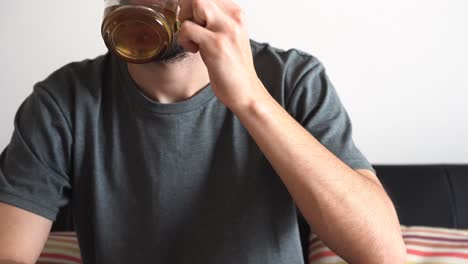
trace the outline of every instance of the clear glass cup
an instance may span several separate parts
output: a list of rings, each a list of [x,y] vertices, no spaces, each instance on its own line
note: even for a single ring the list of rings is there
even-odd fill
[[[133,63],[146,63],[151,61],[164,54],[171,45],[175,34],[179,28],[179,23],[177,17],[178,0],[104,0],[105,4],[104,16],[102,24],[101,33],[107,47],[119,57],[124,60]]]

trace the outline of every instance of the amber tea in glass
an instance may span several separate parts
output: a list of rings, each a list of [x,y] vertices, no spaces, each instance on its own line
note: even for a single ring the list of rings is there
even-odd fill
[[[177,6],[177,1],[158,0],[134,1],[126,1],[108,0],[108,4],[105,9],[101,32],[104,40],[107,47],[119,57],[124,60],[133,63],[146,63],[151,61],[164,54],[170,46],[178,29],[178,23],[176,18]]]

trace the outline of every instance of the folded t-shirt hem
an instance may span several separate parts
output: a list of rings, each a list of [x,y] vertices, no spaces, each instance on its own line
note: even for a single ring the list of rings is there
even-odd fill
[[[1,202],[17,207],[36,214],[46,218],[52,221],[56,220],[57,211],[46,207],[28,199],[24,198],[19,195],[7,192],[6,193],[3,189],[0,193],[0,202]]]

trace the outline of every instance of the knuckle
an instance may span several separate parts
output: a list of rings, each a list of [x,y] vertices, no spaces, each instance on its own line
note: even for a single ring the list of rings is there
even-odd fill
[[[234,20],[237,24],[244,25],[246,21],[246,17],[245,14],[242,9],[238,8],[237,8],[233,11],[232,16]]]
[[[195,9],[200,9],[202,8],[204,4],[204,0],[193,0],[192,3],[192,8]]]
[[[223,35],[218,35],[213,41],[214,46],[216,51],[221,54],[223,53],[227,46],[227,40],[225,36]]]
[[[237,25],[233,25],[229,27],[229,29],[232,35],[230,35],[234,38],[235,38],[241,34],[242,30],[242,28]]]
[[[235,22],[227,22],[227,27],[226,25],[225,31],[230,39],[233,40],[237,39],[242,33],[244,28]]]

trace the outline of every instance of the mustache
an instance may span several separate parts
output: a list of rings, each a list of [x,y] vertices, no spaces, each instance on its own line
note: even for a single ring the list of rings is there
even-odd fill
[[[174,63],[182,60],[188,56],[188,55],[187,51],[180,46],[176,40],[173,40],[170,47],[169,48],[163,55],[155,59],[154,62],[159,63]]]

